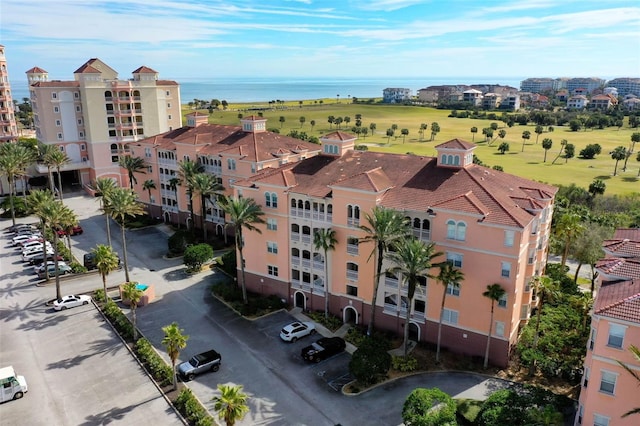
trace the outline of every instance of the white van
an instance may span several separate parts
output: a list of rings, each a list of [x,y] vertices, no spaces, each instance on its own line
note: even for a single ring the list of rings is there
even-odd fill
[[[10,400],[22,398],[28,390],[28,386],[24,376],[17,376],[13,367],[9,365],[9,367],[0,368],[0,383],[2,396],[1,402],[5,402]]]

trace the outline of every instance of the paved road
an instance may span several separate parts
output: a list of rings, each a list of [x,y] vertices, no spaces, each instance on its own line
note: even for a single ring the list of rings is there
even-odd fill
[[[293,344],[286,344],[277,337],[282,325],[294,319],[288,312],[280,312],[252,322],[238,316],[210,295],[210,288],[220,277],[210,272],[190,276],[184,273],[180,259],[164,259],[167,237],[160,227],[126,232],[131,279],[155,286],[156,301],[138,310],[138,327],[168,361],[161,343],[162,336],[161,327],[175,321],[190,335],[187,348],[181,358],[186,359],[192,354],[213,347],[222,352],[223,360],[221,371],[200,376],[188,384],[208,408],[212,409],[211,398],[216,392],[216,384],[231,382],[243,385],[250,396],[251,413],[238,425],[363,425],[397,425],[401,423],[401,409],[406,396],[416,387],[439,387],[452,395],[483,399],[497,388],[507,386],[503,381],[467,374],[424,374],[386,384],[359,396],[344,396],[337,390],[349,380],[348,369],[349,355],[345,353],[315,365],[306,365],[300,357],[300,349],[314,338],[307,338]],[[86,234],[74,237],[74,252],[78,258],[97,243],[106,243],[104,218],[100,216],[94,199],[78,196],[64,201],[79,213]],[[89,291],[102,286],[100,279],[96,274],[63,281],[63,293]],[[124,271],[115,271],[107,277],[110,286],[124,282]],[[113,246],[121,252],[120,231],[112,225]],[[49,286],[42,289],[45,295],[55,296],[54,288]]]

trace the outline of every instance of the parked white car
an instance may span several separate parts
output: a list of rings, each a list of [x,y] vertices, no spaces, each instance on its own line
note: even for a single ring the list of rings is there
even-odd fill
[[[35,240],[37,241],[31,241],[22,245],[21,249],[23,253],[30,251],[31,251],[37,248],[41,248],[46,245],[46,247],[50,248],[52,247],[50,242],[45,242]]]
[[[22,260],[23,262],[27,262],[31,261],[31,260],[39,257],[42,258],[43,256],[43,251],[42,249],[34,251],[31,251],[22,255]],[[51,249],[47,249],[47,256],[52,255],[54,255],[54,251]]]
[[[53,305],[55,310],[59,311],[60,310],[66,310],[66,309],[89,304],[91,301],[91,297],[87,295],[67,295],[55,301]]]
[[[13,237],[12,241],[12,245],[14,246],[18,246],[21,242],[25,242],[29,240],[31,240],[35,238],[42,238],[41,235],[37,234],[32,234],[28,235],[22,235],[14,237]]]
[[[34,267],[34,271],[37,275],[38,274],[42,271],[44,271],[45,267],[55,267],[55,262],[56,261],[50,260],[45,264],[41,264]],[[69,265],[67,263],[63,261],[59,261],[58,263],[59,267],[65,267]]]
[[[298,339],[308,335],[315,334],[316,331],[314,322],[300,322],[296,321],[287,325],[283,327],[280,333],[280,338],[285,341],[290,342],[296,342]]]

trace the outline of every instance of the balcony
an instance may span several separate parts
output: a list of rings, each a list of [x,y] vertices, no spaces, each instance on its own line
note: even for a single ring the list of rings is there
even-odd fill
[[[319,278],[313,281],[313,288],[316,290],[320,290],[324,291],[324,284],[323,279]]]
[[[301,264],[303,268],[309,268],[311,267],[311,263],[310,259],[307,259],[303,258]]]
[[[297,242],[300,241],[300,233],[298,232],[291,232],[290,235],[290,240],[293,241]]]
[[[358,279],[358,271],[348,270],[347,269],[346,275],[348,280],[355,281],[359,280]]]
[[[413,235],[418,239],[425,242],[429,242],[430,240],[430,230],[426,230],[415,228],[413,228]]]
[[[298,256],[291,256],[291,262],[292,266],[296,265],[300,265],[300,257]]]
[[[159,165],[172,166],[177,166],[177,160],[174,159],[158,158],[158,163]]]
[[[324,267],[325,265],[323,261],[315,260],[313,262],[313,268],[315,269],[324,270]]]
[[[312,214],[312,218],[314,221],[330,223],[332,222],[332,214],[330,213],[325,213],[315,212],[315,210]]]
[[[62,165],[60,168],[61,171],[67,171],[87,169],[92,167],[91,161],[87,160],[88,161],[82,161],[72,162]],[[40,173],[48,173],[48,167],[43,163],[36,163],[36,170]]]
[[[391,288],[395,288],[397,289],[399,285],[399,281],[397,278],[385,277],[385,286]]]
[[[110,150],[112,155],[130,154],[130,149],[128,148],[123,148],[121,149],[112,149]]]
[[[359,253],[359,246],[356,244],[347,244],[347,248],[346,249],[348,254],[354,255],[358,255]]]
[[[311,235],[309,234],[302,234],[301,239],[302,242],[307,244],[311,243]]]
[[[347,225],[351,227],[358,227],[360,226],[359,221],[360,223],[359,218],[347,218]]]

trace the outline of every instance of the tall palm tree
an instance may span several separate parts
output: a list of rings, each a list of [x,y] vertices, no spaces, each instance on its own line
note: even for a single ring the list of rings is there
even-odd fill
[[[136,342],[137,340],[137,323],[136,310],[139,303],[143,295],[143,291],[138,288],[138,282],[128,282],[123,285],[122,289],[123,293],[123,298],[129,301],[132,313],[133,335],[133,341]]]
[[[133,190],[134,184],[137,184],[137,179],[135,176],[136,173],[146,174],[147,165],[144,159],[139,157],[134,157],[129,155],[125,155],[120,157],[119,162],[120,167],[126,169],[128,176],[130,185],[130,189]]]
[[[117,255],[110,246],[102,245],[98,245],[91,251],[95,256],[95,264],[102,278],[105,301],[108,301],[106,279],[107,275],[112,271],[118,268],[119,264],[119,260]]]
[[[459,288],[464,278],[464,273],[455,267],[451,262],[447,261],[442,263],[439,265],[440,269],[437,279],[443,286],[443,294],[441,302],[439,320],[437,342],[436,362],[439,362],[440,358],[441,336],[441,332],[445,302],[448,288],[450,285],[454,288]]]
[[[259,205],[252,198],[236,198],[232,196],[222,196],[219,201],[220,205],[229,218],[230,222],[225,225],[234,227],[236,246],[239,252],[240,256],[239,262],[241,266],[241,273],[242,277],[241,284],[244,304],[248,303],[246,288],[245,265],[243,254],[243,247],[244,243],[242,233],[244,229],[261,233],[261,230],[254,225],[265,223],[262,217],[264,213]]]
[[[404,355],[406,358],[408,351],[409,327],[413,302],[417,286],[421,277],[428,278],[436,278],[429,273],[433,265],[433,259],[443,254],[439,252],[436,252],[434,243],[426,244],[422,241],[412,237],[403,239],[397,246],[395,251],[390,252],[386,255],[396,266],[390,269],[391,272],[402,275],[408,287],[407,292],[408,303],[406,313],[404,332]]]
[[[617,361],[617,363],[625,369],[628,373],[632,375],[640,386],[640,373],[639,373],[623,362]],[[636,363],[640,363],[640,349],[634,345],[630,345],[629,350],[635,359]],[[640,414],[640,407],[637,407],[620,416],[623,418],[631,415]]]
[[[47,227],[47,218],[44,212],[43,207],[55,201],[55,196],[50,190],[35,190],[30,192],[27,198],[27,205],[29,210],[40,219],[40,228],[42,235],[45,235]],[[47,253],[43,250],[43,263],[46,264]],[[48,269],[45,267],[45,280],[49,281]]]
[[[184,330],[179,327],[177,322],[174,322],[162,328],[165,335],[161,343],[164,345],[171,360],[173,373],[173,389],[175,390],[177,386],[176,363],[180,353],[186,347],[189,336],[183,334]]]
[[[15,143],[9,143],[11,142],[0,145],[0,172],[6,176],[9,185],[10,197],[10,206],[12,218],[12,224],[15,225],[15,212],[14,197],[16,193],[16,179],[24,175],[25,169],[29,166],[31,153],[25,146]]]
[[[329,284],[328,259],[328,250],[334,250],[337,243],[336,232],[330,228],[319,228],[314,234],[314,239],[313,243],[316,250],[322,250],[324,257],[325,294],[325,318],[328,318],[329,310],[329,301],[330,297]]]
[[[53,175],[54,164],[52,157],[57,155],[53,153],[60,150],[56,145],[46,144],[40,143],[38,146],[39,157],[40,161],[46,165],[50,188],[52,193],[56,193],[54,180]]]
[[[53,243],[55,270],[57,271],[59,267],[58,254],[58,244],[59,240],[58,233],[54,231],[57,228],[64,228],[70,225],[74,225],[78,223],[78,220],[75,212],[66,206],[59,200],[54,200],[41,207],[41,213],[44,217],[44,222],[49,224],[50,228],[54,230],[53,235]],[[55,276],[56,286],[56,299],[61,299],[60,276],[56,272]]]
[[[99,194],[100,202],[100,208],[104,213],[106,221],[106,228],[107,232],[108,244],[110,247],[112,246],[110,230],[110,218],[105,207],[106,200],[105,195],[116,188],[117,186],[116,182],[110,178],[102,178],[98,177],[95,182],[95,188]]]
[[[493,323],[495,302],[496,302],[502,298],[506,292],[504,288],[498,283],[493,283],[495,284],[487,285],[487,290],[483,292],[483,296],[491,300],[491,311],[489,329],[485,351],[484,363],[483,365],[485,369],[488,367],[488,363],[492,330],[493,328]]]
[[[555,227],[555,233],[558,238],[564,241],[564,248],[561,260],[561,265],[565,267],[572,241],[584,232],[585,229],[581,222],[581,218],[579,214],[575,213],[565,213],[560,218]]]
[[[193,177],[199,173],[204,173],[204,166],[197,162],[186,159],[178,163],[179,168],[178,173],[179,178],[186,187],[186,192],[188,200],[188,204],[191,220],[191,227],[187,228],[193,229],[194,212],[193,207]]]
[[[179,178],[175,177],[173,178],[172,178],[168,181],[169,189],[173,191],[175,196],[177,208],[178,208],[178,218],[177,223],[179,229],[180,227],[180,221],[179,212],[180,210],[178,194],[178,188],[181,184],[181,180]]]
[[[217,387],[220,392],[220,396],[215,396],[211,399],[214,401],[214,408],[221,420],[224,420],[227,426],[234,426],[236,422],[240,420],[249,412],[249,408],[247,404],[248,395],[242,392],[243,386],[239,385],[225,384],[218,384]]]
[[[150,179],[143,181],[142,189],[148,192],[149,202],[150,205],[151,203],[151,190],[156,189],[156,185],[154,181],[155,180]]]
[[[141,203],[138,202],[136,194],[131,190],[127,188],[116,188],[103,195],[105,201],[104,206],[104,210],[120,225],[122,233],[123,254],[126,282],[130,281],[129,273],[125,231],[126,230],[125,223],[127,216],[136,216],[144,214],[144,209]]]
[[[375,326],[375,316],[377,297],[380,280],[382,276],[382,268],[385,255],[390,247],[408,236],[407,220],[397,211],[379,206],[375,206],[370,215],[368,212],[364,217],[369,224],[360,226],[360,229],[366,233],[366,236],[358,240],[363,243],[371,242],[375,245],[367,260],[368,261],[375,256],[377,261],[374,288],[372,300],[370,319],[368,326],[367,334],[370,336]]]
[[[193,192],[200,194],[201,220],[201,224],[203,231],[203,239],[206,243],[207,239],[206,214],[206,204],[209,199],[223,189],[222,185],[218,183],[217,178],[213,175],[205,173],[199,173],[194,175],[192,180]]]
[[[57,146],[53,145],[48,145],[47,144],[42,156],[42,159],[47,166],[49,171],[55,169],[57,173],[58,187],[58,196],[61,202],[63,200],[62,191],[62,186],[61,169],[64,165],[69,163],[70,160],[64,151],[61,151]],[[52,180],[52,175],[50,175],[50,179]]]
[[[537,297],[540,299],[537,308],[537,313],[535,331],[533,344],[534,351],[537,347],[539,339],[539,332],[541,319],[541,315],[545,301],[555,299],[559,294],[558,283],[554,281],[548,276],[540,276],[533,279],[531,283]],[[535,374],[537,363],[535,359],[534,359],[529,368],[529,375],[532,376]]]

